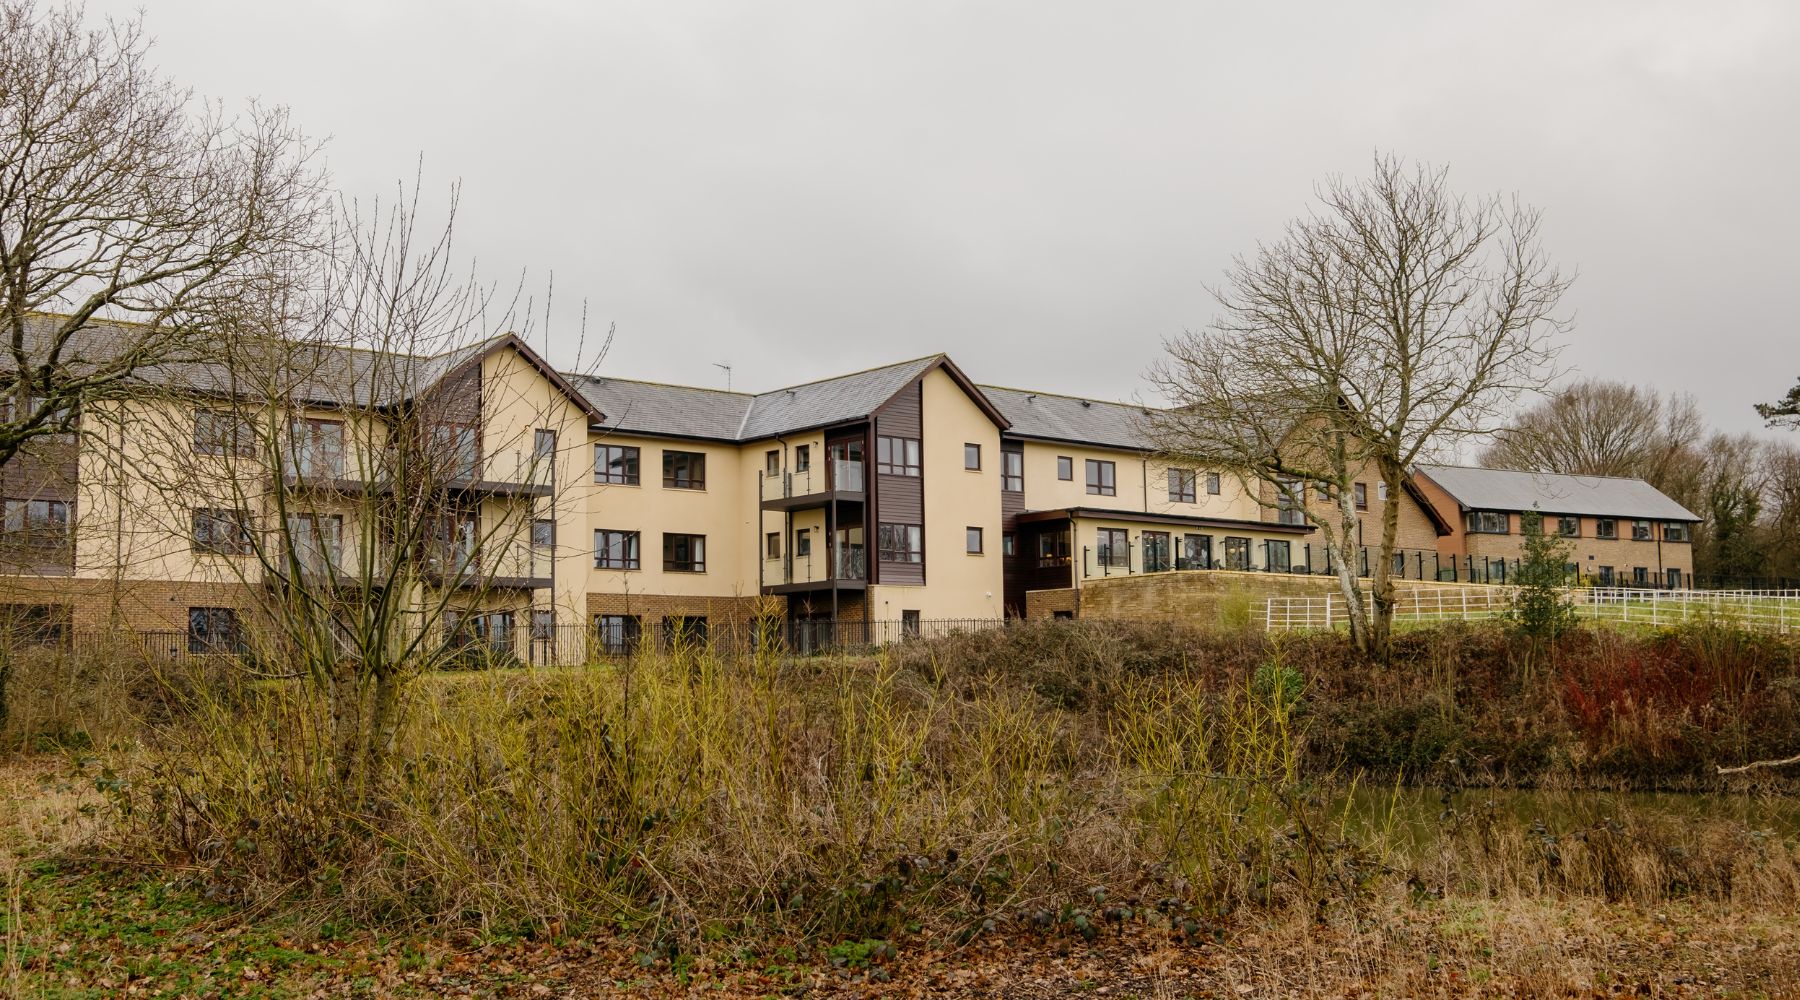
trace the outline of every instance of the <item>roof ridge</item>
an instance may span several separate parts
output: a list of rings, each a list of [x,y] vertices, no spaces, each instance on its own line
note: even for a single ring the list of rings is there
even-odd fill
[[[881,370],[949,356],[942,351],[893,362],[869,366],[858,370],[773,388],[753,395],[758,398],[782,392],[858,376]]]
[[[639,379],[610,375],[602,375],[587,373],[573,373],[563,372],[564,378],[592,381],[603,381],[625,382],[633,384],[711,393],[753,400],[757,394],[733,390],[645,379]]]
[[[1417,463],[1417,467],[1426,468],[1460,469],[1469,471],[1498,472],[1540,476],[1555,476],[1567,478],[1592,479],[1603,479],[1630,482],[1641,482],[1656,488],[1641,476],[1624,476],[1600,474],[1548,472],[1539,470],[1496,468],[1476,465],[1448,464],[1443,463]]]
[[[1049,391],[991,384],[977,383],[977,387],[983,390],[992,389],[1038,396],[1047,396],[1090,403],[1096,403],[1136,410],[1162,409],[1157,407],[1149,407],[1142,404]]]

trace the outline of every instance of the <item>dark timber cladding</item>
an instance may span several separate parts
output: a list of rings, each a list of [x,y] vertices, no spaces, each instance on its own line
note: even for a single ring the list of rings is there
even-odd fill
[[[919,525],[923,536],[924,513],[923,490],[923,464],[917,477],[876,473],[876,508],[879,522],[875,527],[876,537],[871,539],[880,561],[880,524]],[[922,442],[922,380],[915,380],[879,408],[874,415],[874,433],[878,442],[881,437],[896,437],[920,440],[921,456],[931,443]],[[922,552],[921,561],[916,563],[878,562],[877,581],[884,584],[921,585],[925,583],[925,560],[929,555]],[[878,452],[870,458],[879,471]]]
[[[1004,438],[1001,444],[1003,481],[1001,496],[1001,526],[1003,551],[1006,537],[1012,538],[1014,545],[1013,552],[1003,555],[1003,605],[1010,614],[1022,617],[1024,612],[1026,587],[1025,576],[1033,564],[1019,530],[1019,516],[1026,510],[1023,490],[1011,490],[1004,488],[1004,474],[1008,457],[1015,454],[1022,474],[1023,466],[1023,441]]]

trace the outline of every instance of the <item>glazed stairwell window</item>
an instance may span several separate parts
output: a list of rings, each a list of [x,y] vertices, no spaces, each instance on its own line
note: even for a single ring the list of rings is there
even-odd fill
[[[1021,452],[1003,450],[1001,454],[1001,489],[1006,492],[1023,492],[1023,456]]]
[[[1067,567],[1070,563],[1070,532],[1065,530],[1046,532],[1038,536],[1036,559],[1036,565],[1041,568]]]
[[[915,477],[921,475],[920,443],[918,439],[892,436],[882,436],[877,438],[877,455],[878,473],[888,475]]]
[[[637,486],[640,482],[640,449],[636,447],[599,444],[595,446],[595,483]]]
[[[665,450],[663,452],[663,471],[662,484],[664,488],[695,490],[704,490],[706,477],[706,458],[705,453]]]
[[[1116,465],[1113,461],[1088,459],[1085,463],[1086,473],[1086,493],[1095,495],[1116,496]]]
[[[882,562],[897,563],[922,563],[922,527],[918,525],[882,524],[878,530],[878,557]]]

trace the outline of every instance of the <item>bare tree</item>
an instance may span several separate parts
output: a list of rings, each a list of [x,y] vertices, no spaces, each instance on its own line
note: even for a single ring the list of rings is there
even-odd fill
[[[364,220],[346,205],[332,252],[317,266],[316,298],[265,302],[259,311],[244,310],[228,357],[176,371],[158,400],[134,399],[134,413],[156,412],[155,455],[141,457],[135,511],[158,511],[162,528],[156,556],[239,585],[254,601],[243,637],[274,675],[303,680],[325,696],[338,782],[352,795],[366,795],[382,777],[413,677],[464,661],[528,657],[533,628],[538,613],[554,612],[539,582],[574,552],[557,552],[555,531],[540,531],[569,497],[554,486],[578,481],[589,418],[565,398],[521,395],[483,366],[523,318],[511,303],[451,268],[452,225],[421,236],[416,200]]]
[[[1619,382],[1592,379],[1576,382],[1522,412],[1497,433],[1495,441],[1481,453],[1481,463],[1492,468],[1518,469],[1551,473],[1642,478],[1661,489],[1673,481],[1707,431],[1694,399],[1689,394],[1665,394]]]
[[[232,313],[255,288],[286,275],[281,259],[314,246],[324,181],[314,162],[317,148],[290,123],[285,110],[251,107],[242,118],[225,115],[217,105],[201,105],[148,65],[149,43],[137,18],[87,28],[79,8],[41,9],[29,0],[0,0],[0,340],[0,467],[35,440],[75,432],[86,404],[125,392],[134,376],[149,367],[205,355],[222,331],[218,318]]]
[[[1162,450],[1203,461],[1232,461],[1248,475],[1276,484],[1273,503],[1282,503],[1295,478],[1324,484],[1336,508],[1336,531],[1325,536],[1336,551],[1341,586],[1353,607],[1361,604],[1361,588],[1342,546],[1353,508],[1346,494],[1345,466],[1369,462],[1392,496],[1399,496],[1412,464],[1461,438],[1494,431],[1518,395],[1540,391],[1553,375],[1554,336],[1568,327],[1555,313],[1568,281],[1546,257],[1539,244],[1540,212],[1496,195],[1469,201],[1450,192],[1445,169],[1408,165],[1394,156],[1377,156],[1372,176],[1357,182],[1335,177],[1317,187],[1318,208],[1289,224],[1282,238],[1234,261],[1223,287],[1214,292],[1222,311],[1209,329],[1175,338],[1151,378],[1183,415],[1152,429]],[[1379,657],[1387,653],[1393,602],[1391,566],[1398,528],[1398,504],[1387,504],[1369,588],[1374,612],[1366,623],[1350,619],[1358,647]]]

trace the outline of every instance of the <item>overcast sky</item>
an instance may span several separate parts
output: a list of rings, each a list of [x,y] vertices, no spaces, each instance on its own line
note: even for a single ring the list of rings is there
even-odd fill
[[[1206,324],[1214,309],[1206,291],[1230,260],[1303,210],[1316,177],[1365,171],[1375,148],[1451,166],[1452,185],[1467,192],[1512,191],[1545,210],[1549,253],[1580,276],[1568,300],[1577,320],[1563,359],[1580,372],[1693,392],[1714,424],[1733,431],[1758,428],[1750,403],[1779,397],[1800,373],[1800,335],[1793,304],[1800,259],[1800,3],[1046,3],[407,3],[360,0],[306,4],[147,0],[143,9],[164,70],[203,94],[289,105],[305,128],[326,137],[335,180],[350,193],[379,194],[423,162],[431,192],[463,182],[458,242],[492,279],[554,274],[559,304],[551,353],[568,363],[580,299],[597,328],[618,324],[607,373],[720,387],[729,362],[735,388],[758,390],[943,350],[980,381],[1111,398],[1136,398],[1164,337]],[[128,14],[139,2],[91,2],[90,13]]]

